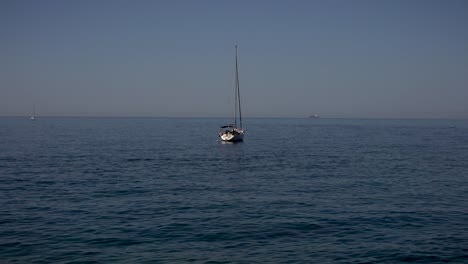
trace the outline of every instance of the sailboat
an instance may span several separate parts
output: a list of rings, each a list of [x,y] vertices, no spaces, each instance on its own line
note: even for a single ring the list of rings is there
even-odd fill
[[[36,119],[35,115],[36,117],[36,108],[34,104],[33,110],[33,114],[30,118],[31,120],[35,120]]]
[[[229,142],[238,142],[243,141],[244,135],[244,131],[242,126],[241,103],[240,99],[239,80],[238,72],[237,49],[237,45],[235,45],[235,95],[234,106],[235,104],[234,124],[230,124],[221,126],[220,130],[219,135],[222,141]]]

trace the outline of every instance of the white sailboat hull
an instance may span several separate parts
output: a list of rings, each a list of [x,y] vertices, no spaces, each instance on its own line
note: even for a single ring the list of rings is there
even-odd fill
[[[220,137],[222,141],[232,142],[236,142],[243,141],[244,136],[244,132],[243,131],[239,131],[234,133],[231,131],[227,131],[229,132],[224,132],[220,133]]]

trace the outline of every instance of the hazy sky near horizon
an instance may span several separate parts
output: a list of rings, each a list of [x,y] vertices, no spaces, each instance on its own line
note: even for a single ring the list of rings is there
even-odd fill
[[[2,0],[0,6],[0,116],[30,115],[35,104],[39,116],[118,116],[219,117],[232,115],[234,95],[234,45],[239,44],[240,84],[244,117],[301,117],[316,114],[326,117],[400,118],[468,118],[468,0],[439,1],[425,0],[402,1],[398,0],[262,1],[103,1]]]

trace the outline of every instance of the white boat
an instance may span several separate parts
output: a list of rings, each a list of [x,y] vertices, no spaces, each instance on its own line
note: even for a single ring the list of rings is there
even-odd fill
[[[229,142],[238,142],[243,141],[244,135],[244,131],[242,126],[241,104],[240,99],[239,80],[238,73],[237,50],[237,44],[235,47],[235,98],[234,102],[235,108],[234,120],[234,124],[230,124],[221,126],[220,130],[219,135],[222,141]]]
[[[221,128],[220,135],[219,135],[222,141],[231,142],[238,142],[243,141],[244,135],[244,130],[242,129],[237,128],[236,125],[232,124],[228,124],[230,125],[222,126]]]
[[[35,120],[36,118],[35,119],[36,113],[36,108],[34,104],[33,110],[33,114],[30,118],[30,120]]]

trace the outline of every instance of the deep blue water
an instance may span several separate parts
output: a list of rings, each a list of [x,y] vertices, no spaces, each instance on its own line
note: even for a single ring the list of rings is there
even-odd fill
[[[222,144],[217,137],[218,127],[226,122],[221,119],[106,118],[40,118],[35,121],[21,118],[0,118],[0,263],[329,263],[438,263],[443,262],[468,263],[468,120],[363,120],[341,119],[246,119],[245,124],[246,134],[244,143]]]

